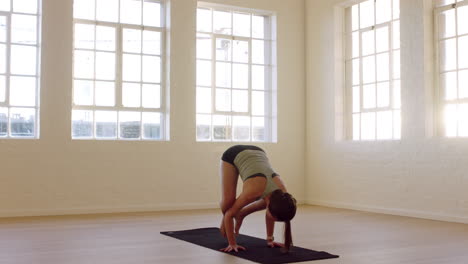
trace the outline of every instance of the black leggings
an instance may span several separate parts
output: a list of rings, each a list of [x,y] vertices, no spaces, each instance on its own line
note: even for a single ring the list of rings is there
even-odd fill
[[[245,150],[257,150],[265,152],[264,151],[264,150],[256,146],[250,145],[236,145],[231,147],[224,152],[222,156],[222,160],[231,164],[235,166],[234,161],[237,155],[241,152]]]

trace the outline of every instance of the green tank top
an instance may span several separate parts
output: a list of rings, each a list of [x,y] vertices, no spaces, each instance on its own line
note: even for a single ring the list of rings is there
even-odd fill
[[[267,178],[267,183],[264,191],[261,197],[263,198],[265,197],[275,190],[280,188],[273,182],[273,177],[277,175],[272,168],[266,155],[265,152],[257,150],[245,150],[236,155],[234,160],[234,164],[238,170],[240,176],[243,181],[244,182],[250,178],[256,176],[263,176]]]

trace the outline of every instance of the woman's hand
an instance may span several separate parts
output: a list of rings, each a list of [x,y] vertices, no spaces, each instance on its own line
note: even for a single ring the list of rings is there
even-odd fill
[[[246,249],[246,248],[236,244],[232,245],[229,245],[228,247],[220,249],[220,251],[227,252],[233,252],[231,251],[239,252],[239,250],[241,250],[245,251]]]
[[[282,243],[280,243],[272,241],[267,241],[267,243],[268,247],[273,248],[277,247],[282,248],[284,248],[284,244]]]
[[[238,235],[244,218],[245,217],[241,215],[240,212],[235,216],[235,234]]]

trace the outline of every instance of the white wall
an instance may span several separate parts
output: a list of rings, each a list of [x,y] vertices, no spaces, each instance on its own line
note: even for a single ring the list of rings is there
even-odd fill
[[[402,140],[381,142],[353,142],[335,139],[335,128],[339,130],[339,113],[335,109],[335,102],[339,101],[341,92],[335,72],[339,62],[335,57],[334,45],[338,39],[335,31],[337,6],[345,1],[335,0],[306,0],[306,98],[307,128],[306,171],[307,203],[388,213],[463,222],[468,223],[468,139],[447,139],[436,135],[433,123],[434,96],[433,81],[432,5],[431,0],[401,0],[401,47],[402,87]]]
[[[220,156],[231,143],[195,143],[195,42],[196,0],[171,0],[170,54],[171,88],[171,140],[167,142],[79,141],[70,140],[72,45],[72,0],[43,0],[43,34],[41,96],[41,136],[39,140],[0,140],[0,217],[15,216],[161,210],[217,207],[220,195],[218,168]],[[268,152],[274,168],[282,175],[290,191],[300,200],[305,200],[304,176],[305,172],[304,146],[305,134],[305,107],[304,0],[219,0],[218,3],[272,11],[276,12],[278,28],[278,143],[258,144]]]

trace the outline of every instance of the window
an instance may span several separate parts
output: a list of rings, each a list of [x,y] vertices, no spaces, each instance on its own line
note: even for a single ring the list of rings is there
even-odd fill
[[[442,0],[437,0],[437,8],[435,14],[437,43],[438,49],[438,64],[439,90],[441,105],[441,109],[443,112],[444,133],[446,137],[468,137],[468,1]]]
[[[0,3],[0,138],[38,138],[39,97],[39,85],[40,45],[39,40],[40,33],[39,0],[1,0]]]
[[[74,49],[72,135],[72,139],[151,140],[160,140],[165,138],[164,64],[164,48],[165,38],[163,2],[154,0],[76,0],[74,4]]]
[[[400,139],[401,133],[400,64],[400,37],[399,0],[368,0],[346,8],[346,85],[347,111],[350,125],[348,134],[352,140],[392,140]]]
[[[275,78],[272,72],[273,58],[271,15],[241,11],[226,7],[199,5],[197,13],[197,57],[196,100],[196,137],[198,141],[274,141],[273,120],[272,114],[274,106],[274,84]]]

